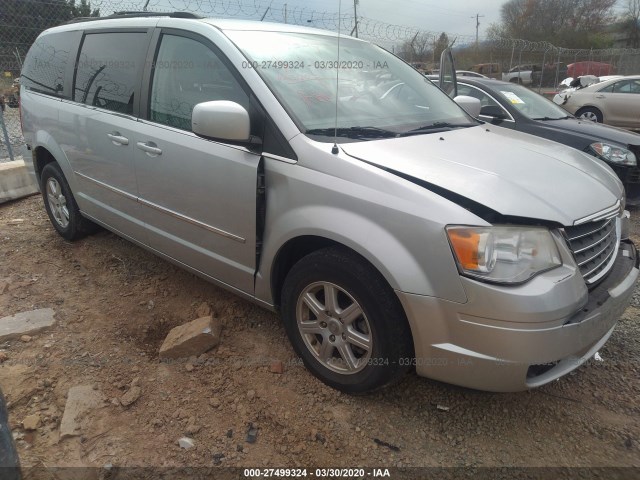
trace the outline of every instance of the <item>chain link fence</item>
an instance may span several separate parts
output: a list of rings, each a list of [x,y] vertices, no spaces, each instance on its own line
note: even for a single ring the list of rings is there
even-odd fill
[[[0,163],[21,154],[23,144],[18,107],[20,70],[27,52],[41,31],[77,17],[106,16],[122,11],[189,12],[209,17],[251,19],[310,26],[355,35],[381,45],[409,61],[436,68],[444,32],[431,32],[408,26],[390,24],[365,17],[348,14],[315,10],[272,0],[142,0],[136,1],[114,0],[0,0],[0,94],[4,100],[0,130]],[[538,73],[533,88],[556,87],[567,75],[567,65],[579,62],[588,62],[588,70],[594,61],[612,66],[612,73],[624,75],[640,73],[640,49],[623,48],[593,49],[567,49],[544,42],[532,42],[517,39],[481,40],[476,43],[476,37],[448,33],[444,36],[449,44],[453,41],[457,67],[463,70],[481,64],[497,64],[503,73],[519,65],[537,65]],[[597,75],[611,72],[586,71]]]

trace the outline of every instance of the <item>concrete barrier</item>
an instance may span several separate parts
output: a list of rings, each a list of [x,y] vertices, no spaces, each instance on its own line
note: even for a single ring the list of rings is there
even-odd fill
[[[39,191],[34,178],[31,174],[21,157],[16,157],[20,159],[10,162],[0,163],[0,203],[2,203],[38,193]]]

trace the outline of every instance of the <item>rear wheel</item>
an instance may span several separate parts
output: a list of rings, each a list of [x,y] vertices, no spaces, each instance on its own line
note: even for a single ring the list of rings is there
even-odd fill
[[[576,117],[586,120],[599,123],[603,123],[603,117],[602,112],[598,109],[594,107],[586,107],[581,109],[576,113]]]
[[[41,189],[46,210],[52,224],[58,233],[64,238],[71,241],[81,238],[97,230],[97,225],[82,216],[70,188],[62,171],[57,163],[53,162],[48,164],[42,169],[41,180]]]
[[[381,275],[361,257],[345,249],[331,247],[314,252],[301,259],[291,270],[287,276],[282,291],[282,315],[287,333],[295,350],[311,373],[328,385],[347,393],[363,393],[383,386],[398,378],[408,370],[413,354],[412,339],[406,317],[397,297]]]

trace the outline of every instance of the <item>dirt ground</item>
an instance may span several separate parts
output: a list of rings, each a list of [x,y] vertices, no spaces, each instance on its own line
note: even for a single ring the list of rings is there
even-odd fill
[[[0,343],[0,384],[8,400],[10,420],[23,466],[234,466],[249,467],[548,466],[640,466],[640,292],[601,352],[602,361],[591,361],[568,376],[536,390],[514,394],[493,394],[464,389],[409,375],[393,387],[369,396],[350,397],[328,388],[311,376],[296,359],[277,316],[214,286],[105,231],[75,243],[65,242],[51,227],[39,195],[0,206],[0,317],[36,308],[53,307],[57,325],[27,341]],[[197,318],[196,310],[205,301],[224,325],[220,347],[186,363],[160,363],[158,348],[170,328]],[[103,406],[83,419],[82,435],[60,440],[59,427],[69,387],[89,384],[106,398]],[[141,397],[127,408],[118,401],[133,384],[141,386]],[[36,431],[24,431],[21,421],[37,412],[42,420]],[[253,445],[244,441],[250,421],[258,431]],[[639,210],[633,216],[633,238],[640,243]],[[186,434],[196,446],[188,452],[176,443]],[[284,374],[271,373],[270,366],[275,359],[284,362]]]

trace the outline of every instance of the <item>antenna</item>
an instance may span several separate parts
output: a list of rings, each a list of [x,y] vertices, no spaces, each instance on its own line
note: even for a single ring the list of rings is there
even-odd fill
[[[332,154],[336,155],[339,153],[339,149],[337,145],[337,135],[338,113],[339,86],[340,57],[340,39],[341,17],[341,0],[339,0],[338,30],[337,51],[336,85],[335,113],[334,136],[334,144],[331,151]]]

